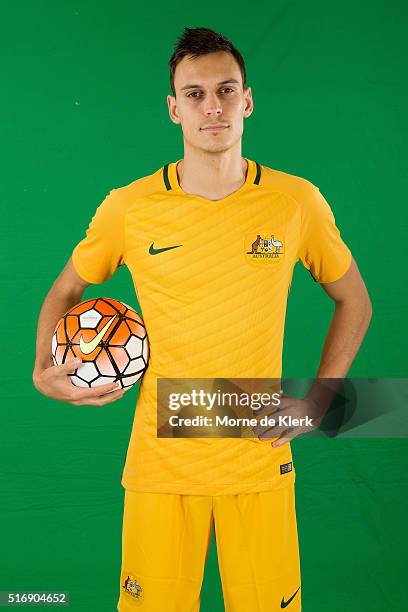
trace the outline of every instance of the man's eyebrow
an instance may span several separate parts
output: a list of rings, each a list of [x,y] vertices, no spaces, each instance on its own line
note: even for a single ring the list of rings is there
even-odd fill
[[[233,78],[228,78],[230,79],[226,79],[218,83],[218,85],[221,85],[229,83],[235,83],[239,84],[239,82],[238,80]],[[199,88],[203,86],[199,84],[187,84],[181,88],[182,91],[187,89],[194,88]]]

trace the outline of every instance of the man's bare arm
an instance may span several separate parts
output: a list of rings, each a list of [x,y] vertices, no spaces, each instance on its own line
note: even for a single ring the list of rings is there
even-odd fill
[[[280,403],[279,412],[280,417],[289,416],[296,418],[312,417],[315,427],[319,426],[322,419],[336,394],[340,389],[360,346],[369,325],[372,314],[371,302],[366,287],[358,269],[356,262],[352,259],[351,266],[345,275],[337,281],[320,285],[335,304],[335,311],[325,341],[317,374],[307,395],[304,399],[299,399],[288,396],[283,396]],[[259,427],[256,431],[261,439],[268,439],[279,435],[279,439],[273,442],[273,446],[279,446],[310,430],[307,426],[294,427],[289,433],[285,425],[270,427]]]
[[[350,268],[344,276],[336,281],[321,285],[325,292],[335,303],[335,310],[324,345],[316,378],[342,378],[346,376],[357,353],[370,323],[372,315],[372,306],[367,289],[358,269],[356,262],[353,257]]]
[[[36,348],[36,354],[33,377],[44,369],[53,365],[51,357],[51,344],[52,334],[57,323],[64,313],[81,301],[85,288],[90,285],[78,275],[73,266],[71,257],[62,271],[53,284],[44,301],[39,315],[37,331]]]
[[[123,396],[124,390],[111,391],[117,388],[117,382],[110,383],[94,388],[79,388],[74,386],[68,376],[79,366],[72,359],[60,366],[54,366],[51,357],[51,346],[52,334],[59,319],[71,308],[81,301],[85,288],[90,284],[80,277],[77,273],[70,258],[58,277],[53,284],[44,301],[39,315],[36,342],[36,354],[33,375],[33,382],[36,389],[48,397],[77,405],[101,405],[115,400]]]
[[[320,285],[335,304],[335,310],[325,341],[318,370],[316,377],[306,398],[315,403],[324,414],[337,392],[341,389],[342,381],[346,376],[359,349],[370,323],[372,315],[372,306],[367,289],[353,257],[351,265],[345,276],[336,281]]]

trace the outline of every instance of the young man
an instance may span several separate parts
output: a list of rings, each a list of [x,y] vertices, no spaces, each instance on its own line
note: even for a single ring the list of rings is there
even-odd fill
[[[170,119],[182,128],[185,157],[127,185],[112,190],[96,211],[84,238],[75,248],[70,259],[48,295],[40,313],[34,381],[37,388],[46,395],[77,405],[103,405],[124,395],[110,384],[93,390],[74,388],[67,376],[77,365],[73,362],[50,367],[51,332],[62,313],[80,301],[86,285],[107,281],[121,264],[129,266],[150,340],[151,358],[142,383],[122,481],[124,487],[123,552],[118,610],[125,612],[139,608],[151,612],[193,612],[199,610],[202,579],[213,523],[226,610],[233,612],[272,612],[286,608],[292,612],[301,610],[301,583],[294,495],[295,474],[289,441],[295,434],[278,437],[249,438],[161,438],[157,436],[157,380],[163,378],[280,378],[283,334],[287,298],[294,266],[299,259],[336,305],[316,377],[345,378],[372,317],[370,299],[350,251],[341,238],[329,206],[315,185],[304,179],[268,167],[241,155],[244,120],[254,112],[251,88],[247,86],[243,58],[227,38],[207,28],[185,29],[170,61],[171,94],[167,98]],[[306,408],[314,402],[310,397],[297,402]]]

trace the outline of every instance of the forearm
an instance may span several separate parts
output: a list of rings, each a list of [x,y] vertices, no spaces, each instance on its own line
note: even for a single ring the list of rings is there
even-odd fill
[[[367,301],[357,303],[353,301],[337,303],[324,345],[320,362],[315,381],[308,395],[312,399],[322,405],[328,404],[342,385],[342,381],[346,376],[358,351],[369,325],[371,318],[371,302]]]
[[[56,325],[60,318],[71,308],[79,302],[80,302],[84,291],[82,289],[68,293],[61,290],[58,286],[58,284],[54,284],[47,295],[42,305],[38,320],[36,343],[36,354],[33,375],[33,379],[35,382],[35,377],[43,370],[53,365],[51,354],[51,347],[52,335]]]
[[[371,319],[371,306],[369,301],[361,303],[357,303],[350,301],[336,304],[334,313],[323,348],[320,364],[316,377],[319,378],[344,378],[347,374],[363,340]]]

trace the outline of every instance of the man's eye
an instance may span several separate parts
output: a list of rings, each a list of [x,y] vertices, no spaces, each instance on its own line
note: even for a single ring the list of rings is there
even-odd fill
[[[200,92],[194,91],[196,92],[189,92],[191,93],[187,94],[187,97],[191,97],[196,98],[200,97]],[[225,92],[229,93],[230,92],[234,92],[234,89],[227,87],[223,88],[222,88],[221,92]]]

